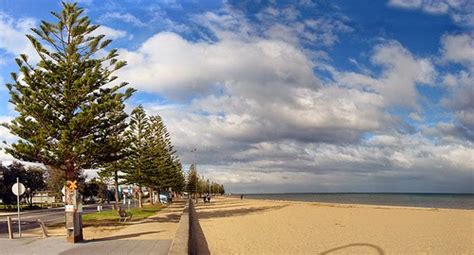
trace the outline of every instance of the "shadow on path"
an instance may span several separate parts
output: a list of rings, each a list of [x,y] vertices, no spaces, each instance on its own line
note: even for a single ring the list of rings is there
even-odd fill
[[[363,246],[372,248],[376,251],[378,255],[383,255],[385,254],[383,249],[380,247],[372,244],[366,243],[353,243],[355,244],[350,244],[334,248],[320,253],[318,254],[322,255],[326,255],[336,251],[342,250],[350,247],[359,246]]]
[[[146,231],[148,232],[143,232],[130,234],[114,236],[107,237],[95,239],[93,239],[85,241],[85,243],[97,242],[124,239],[141,236],[143,235],[159,233],[164,231]]]

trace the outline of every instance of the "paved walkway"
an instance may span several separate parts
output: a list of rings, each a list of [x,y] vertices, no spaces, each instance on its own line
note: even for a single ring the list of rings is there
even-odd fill
[[[64,237],[35,238],[26,238],[10,240],[4,238],[0,239],[0,255],[9,255],[30,254],[34,255],[67,254],[112,254],[116,255],[127,254],[139,255],[150,254],[168,254],[173,239],[185,204],[184,202],[176,202],[171,205],[157,214],[143,221],[134,223],[108,237],[91,240],[77,244],[72,244],[66,243]]]

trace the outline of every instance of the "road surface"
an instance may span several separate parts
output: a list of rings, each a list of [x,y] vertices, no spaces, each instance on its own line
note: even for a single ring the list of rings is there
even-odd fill
[[[30,229],[38,228],[40,227],[37,221],[39,218],[44,222],[46,226],[65,222],[65,211],[64,207],[60,208],[48,209],[33,211],[29,211],[21,212],[21,227],[22,231]],[[0,238],[8,238],[7,220],[7,216],[0,216]],[[97,205],[85,205],[83,208],[83,214],[91,213],[97,211]],[[14,232],[15,234],[18,233],[17,213],[11,215]],[[112,204],[104,204],[103,210],[109,210],[112,208]]]

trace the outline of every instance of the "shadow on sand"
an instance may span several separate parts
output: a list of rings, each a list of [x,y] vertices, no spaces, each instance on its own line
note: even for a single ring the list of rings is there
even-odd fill
[[[226,217],[239,216],[254,213],[265,212],[265,211],[282,209],[283,208],[287,206],[285,205],[280,205],[278,206],[254,207],[226,210],[207,211],[203,211],[198,209],[197,214],[199,219],[215,218],[222,217]]]
[[[199,210],[210,210],[221,209],[236,208],[240,208],[243,206],[241,205],[227,205],[209,204],[211,205],[208,204],[204,205],[196,206],[196,209]]]
[[[334,248],[320,253],[318,254],[323,255],[327,255],[333,252],[339,251],[347,248],[357,246],[361,246],[366,247],[373,248],[378,255],[383,255],[385,254],[383,249],[378,246],[372,244],[366,243],[353,243],[355,244],[350,244]]]

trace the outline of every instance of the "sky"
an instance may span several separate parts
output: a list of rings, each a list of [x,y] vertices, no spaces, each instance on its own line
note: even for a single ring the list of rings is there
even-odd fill
[[[214,1],[80,0],[93,24],[100,24],[98,31],[113,40],[110,48],[117,48],[121,59],[129,64],[118,73],[120,80],[128,82],[139,91],[126,102],[128,111],[141,104],[148,113],[162,116],[172,136],[172,140],[186,169],[193,163],[204,177],[224,184],[227,192],[241,193],[320,192],[437,192],[474,193],[474,0],[386,0]],[[11,82],[10,73],[18,71],[13,59],[21,53],[27,53],[33,62],[38,60],[33,49],[24,36],[42,20],[55,21],[49,11],[61,11],[61,2],[46,0],[0,0],[0,122],[8,122],[16,115],[4,84]],[[0,128],[0,141],[11,143],[17,139],[4,128]],[[13,159],[2,151],[0,160],[7,163]]]

